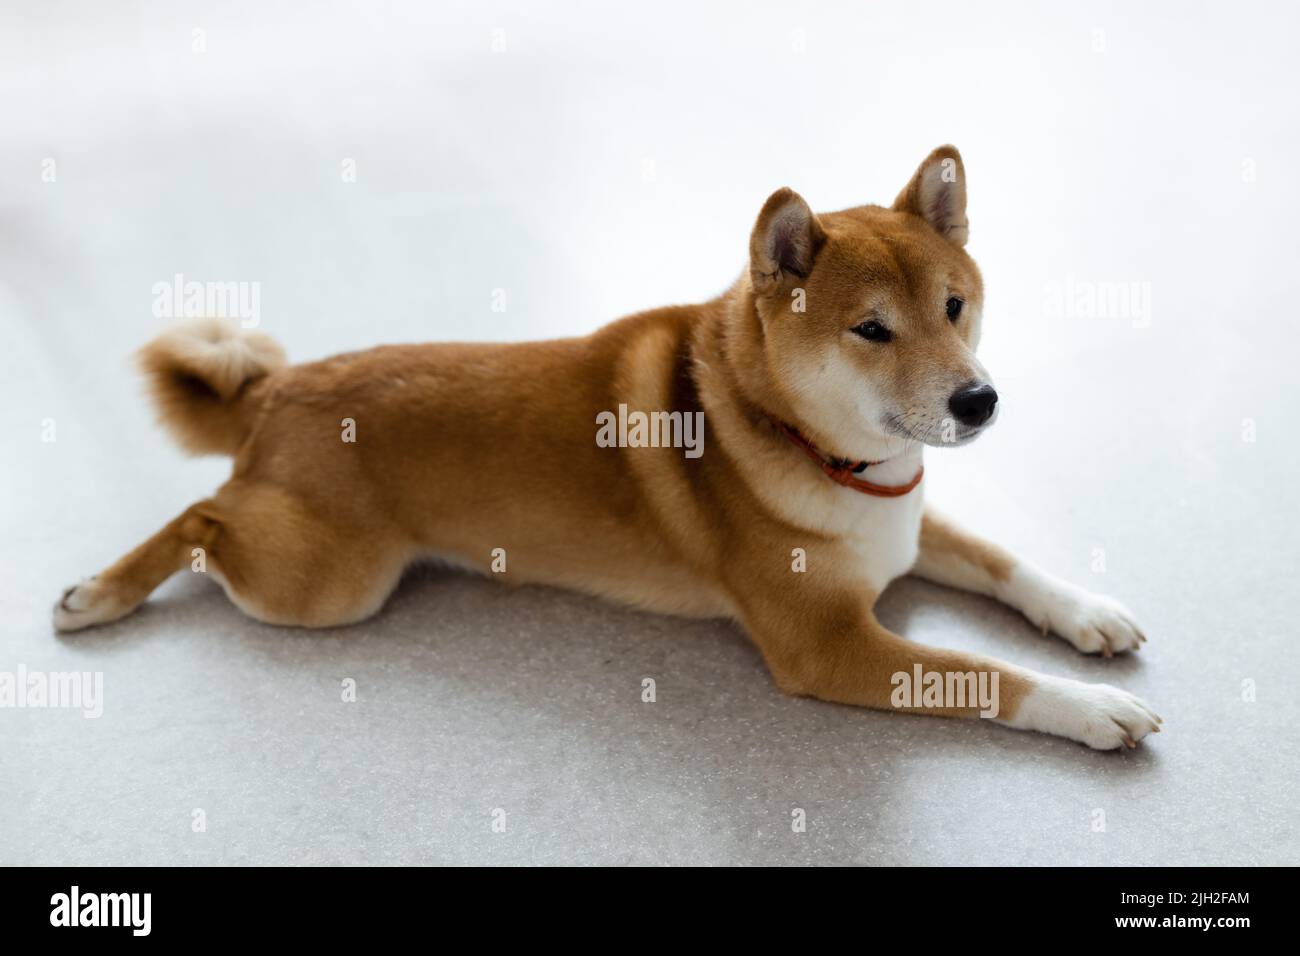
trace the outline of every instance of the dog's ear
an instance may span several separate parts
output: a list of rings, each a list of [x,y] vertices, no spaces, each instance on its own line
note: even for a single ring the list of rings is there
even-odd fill
[[[750,268],[753,287],[760,295],[776,292],[790,278],[806,278],[810,273],[816,256],[825,242],[826,234],[819,220],[802,197],[786,186],[769,196],[759,214],[750,237]]]
[[[959,246],[965,246],[969,235],[969,225],[966,214],[966,185],[964,169],[959,152],[953,145],[943,145],[934,150],[919,167],[909,183],[898,196],[892,207],[895,211],[914,214],[924,219],[941,235]]]

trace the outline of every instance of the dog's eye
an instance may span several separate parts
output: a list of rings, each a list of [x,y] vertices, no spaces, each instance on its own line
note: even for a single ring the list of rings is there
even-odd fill
[[[963,301],[956,297],[949,297],[946,303],[946,314],[950,321],[955,321],[960,316],[963,305]]]
[[[878,342],[887,342],[891,340],[893,334],[878,322],[868,321],[854,327],[851,331],[865,339]]]

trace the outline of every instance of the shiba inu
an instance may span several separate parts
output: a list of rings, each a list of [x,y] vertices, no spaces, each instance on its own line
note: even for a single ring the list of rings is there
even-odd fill
[[[944,145],[927,157],[893,203],[818,215],[791,189],[777,190],[760,209],[749,240],[748,267],[724,294],[705,304],[667,307],[621,319],[584,338],[529,343],[395,345],[291,367],[270,337],[214,319],[181,325],[145,347],[140,356],[164,424],[189,452],[233,455],[231,479],[102,573],[66,591],[54,610],[54,626],[68,632],[124,617],[197,553],[237,607],[263,622],[311,627],[351,624],[377,613],[409,564],[433,557],[486,572],[495,555],[505,558],[502,581],[559,585],[669,614],[730,617],[748,632],[783,692],[869,707],[963,717],[995,712],[997,723],[1069,737],[1097,749],[1133,746],[1161,722],[1145,703],[1121,689],[1052,677],[980,656],[918,645],[882,627],[872,611],[889,582],[908,573],[1001,600],[1088,654],[1134,651],[1145,638],[1125,607],[1050,576],[924,508],[924,449],[972,442],[996,419],[998,395],[976,352],[983,316],[982,276],[967,251],[966,174],[958,150]],[[914,674],[956,675],[998,689],[996,708],[920,693],[894,698],[895,676]],[[703,423],[697,442],[632,441],[633,422]]]

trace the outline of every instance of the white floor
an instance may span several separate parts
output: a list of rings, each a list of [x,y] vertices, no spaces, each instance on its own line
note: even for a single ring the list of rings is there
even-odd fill
[[[1009,6],[1001,13],[967,4],[798,10],[786,4],[684,5],[387,4],[381,13],[253,2],[113,5],[82,2],[6,7],[0,25],[0,672],[102,671],[103,716],[54,709],[0,708],[0,863],[1259,863],[1300,863],[1297,811],[1297,448],[1296,223],[1300,221],[1295,7],[1280,3]],[[885,596],[885,622],[923,642],[969,647],[1055,673],[1115,683],[1147,697],[1166,718],[1165,730],[1134,753],[1107,753],[986,725],[875,713],[780,697],[746,640],[726,626],[639,615],[554,591],[497,589],[487,581],[419,571],[374,622],[335,633],[286,632],[247,621],[197,574],[174,578],[138,616],[84,637],[56,638],[47,613],[63,587],[103,566],[223,480],[225,461],[183,459],[154,427],[127,357],[168,320],[155,314],[154,284],[186,279],[259,283],[258,322],[301,360],[387,341],[458,338],[507,340],[579,333],[640,307],[711,297],[741,269],[751,220],[769,191],[790,184],[819,209],[891,199],[929,148],[949,140],[963,149],[970,183],[972,243],[987,284],[985,358],[1004,400],[999,426],[973,447],[930,456],[930,495],[949,510],[1064,576],[1124,599],[1152,637],[1137,659],[1085,659],[993,603],[905,580]],[[656,678],[658,702],[641,703],[641,678]]]

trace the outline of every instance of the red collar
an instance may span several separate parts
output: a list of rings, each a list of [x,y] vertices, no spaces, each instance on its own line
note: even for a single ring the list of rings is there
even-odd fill
[[[865,494],[888,498],[904,496],[917,487],[923,478],[924,468],[920,466],[915,476],[906,484],[895,486],[880,485],[857,478],[856,473],[865,471],[869,466],[881,464],[882,462],[861,461],[856,463],[843,459],[836,459],[826,455],[791,426],[776,418],[772,418],[773,422],[786,437],[818,464],[826,475],[840,485]]]

